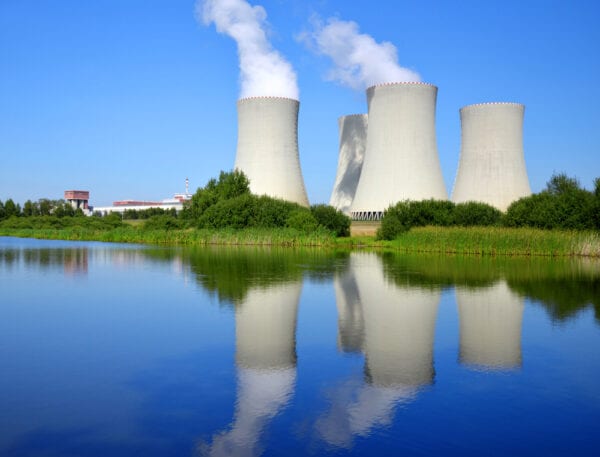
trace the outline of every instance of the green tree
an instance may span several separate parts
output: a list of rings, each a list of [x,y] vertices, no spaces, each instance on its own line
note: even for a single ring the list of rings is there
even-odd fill
[[[51,201],[47,199],[40,199],[38,202],[40,214],[42,216],[46,216],[50,215],[53,207]]]
[[[186,203],[184,214],[181,216],[198,220],[207,209],[220,201],[236,198],[242,195],[250,194],[248,178],[241,171],[235,170],[231,172],[221,171],[218,180],[214,179],[209,180],[205,187],[197,190],[190,202]]]
[[[0,220],[4,219],[6,217],[5,206],[4,208],[4,204],[0,199]]]
[[[15,204],[13,200],[9,198],[9,199],[5,201],[4,206],[5,217],[8,218],[14,216],[20,216],[20,208],[19,206]]]
[[[28,200],[24,203],[22,213],[24,217],[38,216],[39,214],[39,208],[37,203],[30,200]]]
[[[334,233],[337,237],[350,236],[350,228],[351,222],[350,218],[338,210],[331,206],[323,204],[319,204],[315,205],[312,205],[310,209],[312,214],[315,218],[319,225]]]

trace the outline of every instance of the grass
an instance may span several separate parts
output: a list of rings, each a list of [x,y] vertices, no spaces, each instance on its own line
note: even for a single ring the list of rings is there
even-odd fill
[[[576,256],[600,258],[600,232],[545,230],[522,228],[476,227],[428,227],[414,228],[392,241],[376,240],[371,236],[357,236],[346,238],[334,238],[329,232],[323,231],[308,234],[292,229],[282,229],[204,230],[192,229],[170,230],[145,230],[131,225],[110,229],[96,229],[84,227],[41,229],[6,228],[0,225],[0,236],[8,236],[53,239],[138,243],[165,245],[199,246],[206,245],[241,245],[333,247],[347,249],[357,249],[372,248],[407,253],[433,253],[496,256]]]

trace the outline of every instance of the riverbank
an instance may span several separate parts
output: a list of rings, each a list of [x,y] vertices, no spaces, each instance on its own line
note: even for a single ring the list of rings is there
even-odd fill
[[[497,256],[501,255],[520,256],[571,256],[600,258],[600,234],[596,232],[546,230],[523,228],[473,227],[428,227],[414,228],[392,241],[377,240],[372,236],[355,236],[337,239],[325,230],[308,234],[292,229],[277,229],[211,230],[201,229],[149,230],[131,226],[102,230],[79,227],[56,229],[13,229],[0,227],[0,236],[9,236],[48,239],[136,243],[162,245],[201,246],[206,245],[243,245],[324,247],[346,249],[379,249],[410,253],[432,253]]]

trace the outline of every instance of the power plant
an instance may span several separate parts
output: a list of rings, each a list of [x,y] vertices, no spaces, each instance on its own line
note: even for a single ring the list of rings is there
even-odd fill
[[[329,204],[348,215],[350,214],[350,207],[355,195],[362,168],[366,148],[366,144],[368,120],[368,115],[364,114],[354,114],[340,117],[338,120],[339,134],[339,153],[337,170],[335,182]]]
[[[351,206],[351,217],[356,220],[379,220],[390,205],[402,200],[447,199],[447,195],[438,155],[435,130],[435,114],[437,87],[429,84],[421,83],[394,83],[373,86],[367,89],[368,115],[367,141],[365,157],[355,196]]]
[[[504,212],[513,201],[531,194],[525,163],[523,147],[523,129],[524,105],[516,103],[487,103],[466,106],[460,109],[461,129],[461,146],[459,164],[451,199],[456,203],[471,201],[485,202]]]
[[[238,131],[237,150],[234,168],[244,172],[249,179],[251,193],[292,201],[304,206],[309,204],[300,167],[297,136],[299,101],[293,99],[280,97],[252,97],[238,100],[237,104],[238,114]]]

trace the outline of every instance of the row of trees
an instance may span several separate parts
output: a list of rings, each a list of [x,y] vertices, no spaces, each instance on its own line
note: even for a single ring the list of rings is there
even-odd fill
[[[350,219],[339,211],[329,205],[314,205],[309,208],[290,202],[266,196],[258,196],[251,193],[248,178],[238,170],[231,172],[221,172],[218,179],[211,179],[204,188],[199,188],[192,198],[177,215],[167,214],[151,216],[143,226],[151,229],[190,227],[215,229],[226,228],[240,229],[245,228],[280,228],[287,227],[309,232],[321,229],[329,230],[337,236],[348,236],[350,232]]]
[[[4,203],[0,199],[0,220],[12,217],[52,216],[58,217],[73,216],[82,216],[84,215],[81,209],[74,209],[68,202],[61,200],[40,199],[35,202],[28,200],[22,206],[11,199],[7,199]]]
[[[430,200],[416,201],[402,201],[386,210],[377,236],[381,239],[392,239],[414,227],[431,225],[436,226],[485,226],[530,227],[546,229],[600,230],[600,178],[595,179],[593,193],[581,187],[578,181],[563,174],[552,176],[543,191],[513,202],[504,214],[488,204],[473,202],[455,204],[449,201]]]

